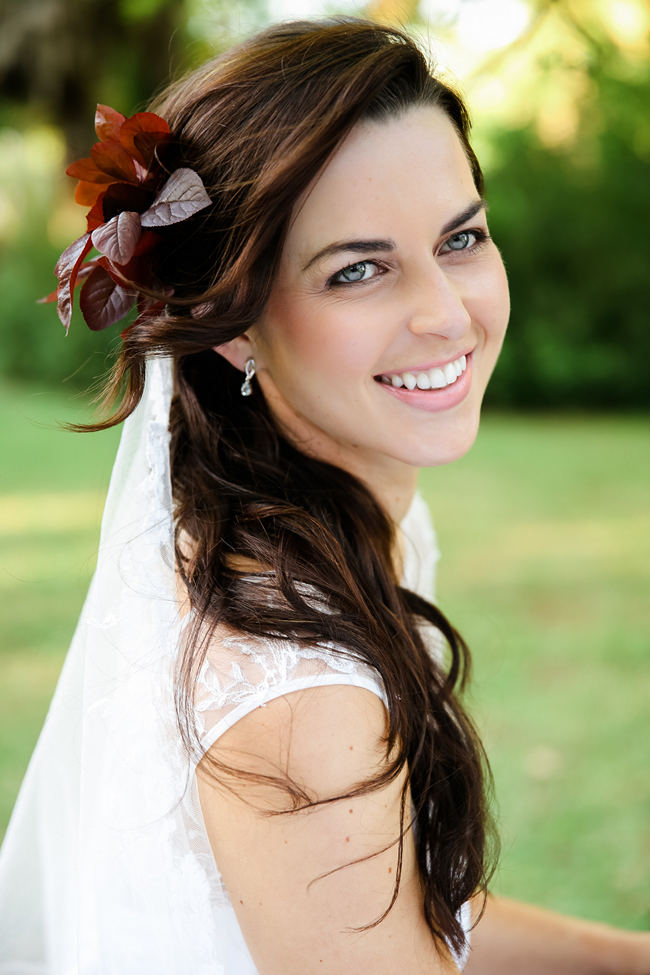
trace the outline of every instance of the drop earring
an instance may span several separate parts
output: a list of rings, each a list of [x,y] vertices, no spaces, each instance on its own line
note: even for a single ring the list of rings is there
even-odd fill
[[[256,371],[255,361],[253,357],[246,359],[245,366],[245,379],[241,386],[241,395],[245,397],[250,396],[253,391],[251,381],[254,376]]]

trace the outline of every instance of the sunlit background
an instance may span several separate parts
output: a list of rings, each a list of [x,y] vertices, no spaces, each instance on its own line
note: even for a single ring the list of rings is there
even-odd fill
[[[650,261],[650,9],[644,0],[430,0],[339,5],[302,0],[10,0],[0,12],[0,466],[0,666],[0,828],[6,821],[47,706],[92,571],[101,507],[118,433],[84,436],[57,432],[55,421],[91,418],[86,389],[104,372],[118,340],[114,334],[91,335],[78,317],[65,340],[52,307],[34,304],[55,285],[52,270],[57,254],[83,230],[83,210],[72,202],[73,182],[62,174],[66,163],[89,152],[94,105],[101,100],[130,115],[170,78],[272,21],[335,14],[360,15],[405,27],[417,36],[444,75],[464,92],[474,120],[474,142],[486,173],[491,228],[508,268],[514,304],[509,336],[489,393],[478,445],[463,462],[424,474],[422,485],[436,519],[443,553],[439,576],[440,602],[473,647],[476,673],[473,701],[494,767],[504,850],[496,885],[505,892],[577,914],[635,927],[650,927],[650,779],[646,754],[650,738],[647,610],[650,458],[647,430],[650,347],[648,284]]]

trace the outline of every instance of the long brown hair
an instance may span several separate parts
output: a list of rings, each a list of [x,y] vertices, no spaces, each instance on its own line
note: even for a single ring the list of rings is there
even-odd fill
[[[192,556],[177,558],[196,616],[179,664],[176,691],[181,732],[187,744],[195,747],[193,708],[194,681],[207,651],[206,636],[221,622],[248,634],[334,645],[370,664],[382,675],[389,713],[385,768],[350,794],[370,791],[407,769],[402,808],[410,792],[425,915],[434,937],[461,948],[465,938],[456,914],[465,900],[486,887],[491,862],[490,827],[486,803],[487,767],[478,736],[458,697],[468,674],[469,652],[461,637],[435,606],[399,585],[392,560],[395,527],[367,488],[348,472],[303,454],[281,434],[260,392],[245,399],[238,394],[243,376],[211,349],[244,332],[259,317],[267,299],[294,205],[353,126],[361,119],[380,120],[421,104],[438,106],[452,121],[464,147],[478,190],[482,192],[482,174],[468,140],[469,122],[463,102],[455,92],[432,75],[423,54],[402,31],[353,19],[276,25],[199,69],[158,98],[152,109],[167,118],[173,135],[174,165],[190,167],[200,174],[213,205],[167,233],[168,246],[156,272],[162,284],[175,292],[161,317],[136,322],[127,331],[111,389],[127,388],[111,423],[128,416],[142,395],[146,357],[170,353],[176,366],[176,393],[172,407],[172,480],[178,532],[192,539]],[[233,553],[270,568],[277,600],[233,565]],[[432,623],[445,636],[449,650],[446,668],[433,659],[421,634],[420,623]],[[313,804],[313,799],[286,783],[289,812]],[[228,772],[214,762],[214,775]]]

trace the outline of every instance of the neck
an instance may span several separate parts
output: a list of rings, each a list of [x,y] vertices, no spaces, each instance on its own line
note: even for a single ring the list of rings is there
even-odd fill
[[[365,484],[396,527],[396,537],[394,561],[401,574],[402,546],[400,523],[408,512],[417,488],[418,468],[375,452],[371,453],[337,441],[311,425],[305,418],[296,416],[274,386],[266,384],[264,370],[259,370],[258,379],[276,423],[285,436],[303,452],[346,470]]]
[[[394,479],[387,480],[375,479],[371,484],[364,476],[358,475],[364,482],[394,524],[398,527],[410,508],[417,488],[418,469],[410,468],[407,472],[408,476],[398,481]]]
[[[371,483],[359,473],[360,478],[364,481],[395,526],[395,531],[392,558],[396,576],[398,580],[403,578],[405,550],[405,544],[401,524],[411,506],[417,487],[418,468],[403,468],[402,477],[375,477]]]

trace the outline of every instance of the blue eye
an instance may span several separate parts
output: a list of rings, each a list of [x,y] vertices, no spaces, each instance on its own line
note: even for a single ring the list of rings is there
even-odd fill
[[[341,285],[352,284],[365,281],[373,277],[378,273],[376,263],[372,261],[364,261],[355,263],[344,268],[332,276],[329,283],[333,285]]]
[[[490,239],[489,235],[486,231],[479,229],[474,229],[457,232],[445,241],[442,249],[450,252],[473,251],[477,249]]]
[[[447,241],[447,244],[451,250],[464,250],[471,246],[471,240],[474,235],[469,232],[462,232],[455,235]]]

